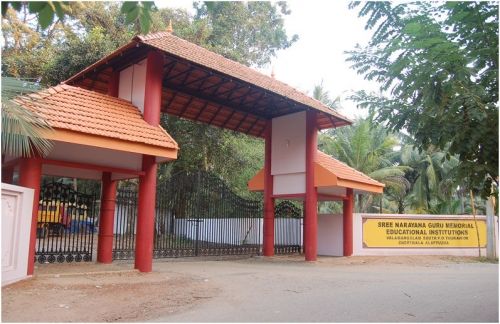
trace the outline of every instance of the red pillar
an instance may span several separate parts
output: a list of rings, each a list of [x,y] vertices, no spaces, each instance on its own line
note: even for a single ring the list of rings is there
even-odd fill
[[[152,272],[152,265],[154,234],[154,225],[156,198],[156,174],[157,168],[155,156],[143,155],[142,162],[142,170],[146,173],[139,178],[138,214],[136,236],[135,268],[142,272]],[[144,114],[144,119],[149,125],[158,126],[160,122],[160,115],[162,91],[163,65],[163,55],[155,51],[150,51],[147,57],[147,61],[145,87]]]
[[[267,123],[265,137],[265,153],[264,172],[265,176],[264,181],[264,213],[263,236],[263,252],[264,256],[274,256],[274,222],[275,202],[273,196],[273,177],[271,174],[271,149],[272,127],[272,122],[270,119]]]
[[[2,182],[5,183],[11,184],[13,183],[14,167],[7,167],[2,169]]]
[[[351,256],[353,252],[353,216],[354,196],[352,188],[346,188],[346,198],[343,202],[343,256]]]
[[[42,165],[40,157],[32,157],[30,158],[21,158],[19,168],[19,185],[25,187],[34,189],[34,198],[32,214],[32,220],[30,238],[28,258],[27,275],[32,275],[34,272],[35,255],[36,243],[36,234],[38,215],[38,210],[40,191],[40,184],[42,172]]]
[[[138,209],[137,228],[136,235],[135,268],[142,272],[152,272],[153,243],[154,241],[154,222],[155,210],[156,188],[156,174],[157,168],[155,156],[143,155],[142,168],[145,173],[140,179],[139,186]]]
[[[113,236],[114,216],[115,211],[116,191],[116,182],[111,179],[111,172],[104,172],[102,176],[102,186],[101,211],[99,225],[97,261],[101,263],[112,263]]]
[[[317,193],[314,181],[314,163],[316,159],[317,145],[317,137],[316,112],[309,109],[306,113],[306,184],[305,207],[304,232],[304,239],[305,261],[316,261],[317,257]]]
[[[146,77],[145,84],[144,115],[145,121],[154,126],[158,126],[160,122],[161,101],[162,95],[163,64],[164,60],[163,56],[160,52],[150,51],[147,57]]]

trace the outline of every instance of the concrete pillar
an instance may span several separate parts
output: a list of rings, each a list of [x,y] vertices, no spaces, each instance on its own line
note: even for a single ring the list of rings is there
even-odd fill
[[[156,174],[157,170],[156,157],[143,154],[142,163],[142,171],[146,172],[139,179],[138,216],[137,223],[135,261],[135,268],[142,272],[152,272],[152,263],[154,236],[154,227],[156,196]],[[163,55],[156,51],[150,51],[147,57],[147,61],[145,87],[144,114],[144,119],[149,125],[158,126],[160,121],[162,90],[163,66]]]
[[[272,122],[270,119],[267,123],[265,137],[265,151],[264,174],[264,213],[263,236],[263,252],[264,256],[274,256],[274,222],[275,202],[273,196],[273,177],[271,174],[271,148],[272,126]]]
[[[317,137],[316,112],[312,110],[308,110],[306,114],[306,183],[304,231],[304,238],[305,260],[308,261],[316,261],[317,257],[317,226],[318,222],[317,215],[317,191],[314,182],[314,164],[316,160],[317,146]]]
[[[353,253],[353,215],[354,199],[353,188],[346,188],[346,198],[343,202],[343,256],[351,256]]]
[[[102,189],[101,206],[99,226],[98,241],[97,261],[101,263],[112,263],[113,236],[114,218],[116,198],[116,182],[111,179],[111,172],[104,172],[102,176]]]
[[[158,126],[160,122],[162,91],[163,65],[164,60],[163,56],[160,52],[150,51],[147,57],[146,77],[145,84],[144,115],[145,121],[154,126]]]
[[[34,272],[35,255],[36,243],[36,235],[38,216],[38,212],[40,192],[40,184],[42,172],[42,163],[40,157],[32,157],[28,158],[21,158],[19,166],[19,185],[28,188],[34,189],[34,198],[32,214],[31,232],[30,237],[27,272],[27,275],[32,275]]]
[[[154,156],[143,155],[142,168],[145,173],[140,179],[139,186],[138,209],[135,257],[135,268],[142,272],[152,272],[154,233],[155,205],[156,193],[156,179],[157,165]]]

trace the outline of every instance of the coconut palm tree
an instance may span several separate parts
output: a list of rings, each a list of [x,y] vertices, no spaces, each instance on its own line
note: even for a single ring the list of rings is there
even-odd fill
[[[428,150],[420,152],[411,145],[406,145],[402,148],[401,157],[401,162],[405,165],[410,166],[414,171],[408,175],[411,186],[411,191],[410,195],[412,208],[417,212],[429,212],[443,210],[457,210],[458,204],[452,203],[453,197],[456,193],[458,185],[455,180],[455,173],[460,160],[455,156],[449,156],[445,150],[443,151],[431,146]],[[448,201],[449,206],[445,206]]]
[[[320,101],[327,106],[333,110],[338,110],[340,107],[340,98],[339,96],[333,99],[331,97],[329,91],[325,90],[324,86],[323,85],[323,81],[321,81],[321,83],[315,86],[313,90],[313,98]]]
[[[2,83],[1,87],[2,97],[1,101],[2,107],[2,128],[1,132],[2,148],[2,158],[6,155],[27,157],[31,156],[35,153],[42,155],[47,155],[52,147],[52,143],[48,140],[42,137],[42,130],[51,130],[51,127],[42,119],[34,113],[22,107],[16,102],[15,97],[25,95],[40,90],[39,84],[9,77],[2,77]],[[26,100],[29,100],[29,96],[25,96]]]
[[[411,169],[408,166],[398,165],[398,158],[400,153],[396,149],[399,144],[399,140],[395,135],[390,133],[383,127],[374,123],[370,117],[366,119],[358,119],[352,126],[329,130],[319,135],[319,148],[326,153],[331,155],[352,167],[366,174],[372,178],[385,184],[387,188],[396,188],[399,190],[406,190],[409,184],[405,176],[405,172]],[[374,196],[368,195],[366,200],[363,202],[361,197],[358,197],[358,206],[360,211],[364,212],[370,209],[380,210],[380,204],[374,205]],[[377,200],[383,199],[380,196]]]

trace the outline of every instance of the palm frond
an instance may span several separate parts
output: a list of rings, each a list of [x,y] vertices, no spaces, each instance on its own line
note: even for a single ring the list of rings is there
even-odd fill
[[[27,157],[37,153],[46,157],[52,148],[52,142],[43,137],[43,132],[47,130],[51,130],[51,127],[41,118],[33,112],[22,107],[13,98],[32,92],[39,90],[39,86],[35,83],[29,82],[7,77],[2,77],[2,129],[1,133],[2,149],[2,154],[18,157],[19,156]],[[24,96],[22,100],[27,101],[31,98]]]

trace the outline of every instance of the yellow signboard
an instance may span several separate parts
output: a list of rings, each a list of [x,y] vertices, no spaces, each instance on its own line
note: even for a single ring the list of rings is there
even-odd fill
[[[474,220],[464,220],[444,219],[440,220],[432,219],[405,219],[383,218],[369,218],[363,220],[363,247],[372,248],[471,248],[478,247],[478,238]],[[479,240],[481,248],[486,246],[486,224],[484,220],[477,220],[477,224],[479,231]]]

